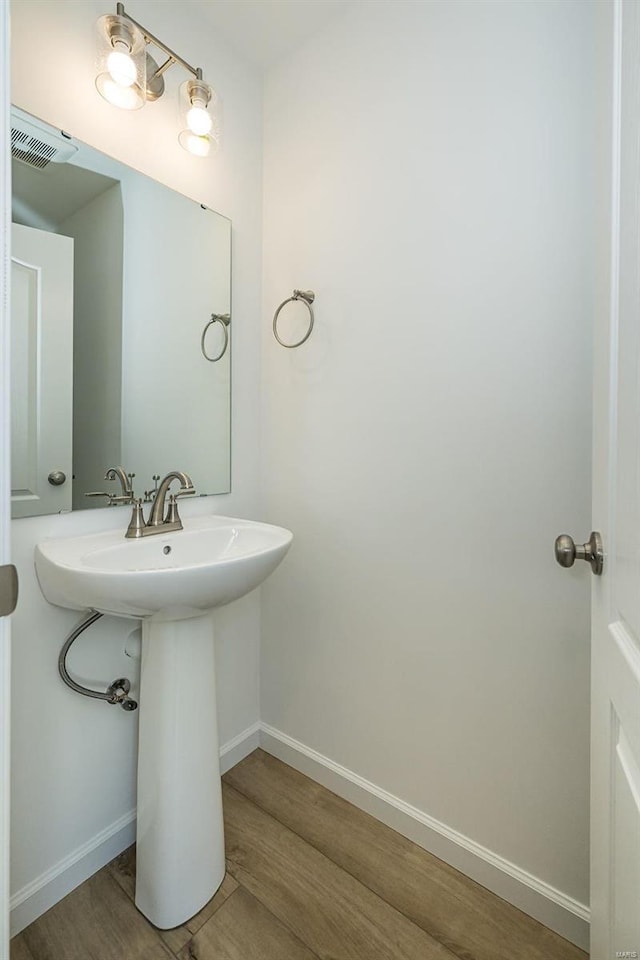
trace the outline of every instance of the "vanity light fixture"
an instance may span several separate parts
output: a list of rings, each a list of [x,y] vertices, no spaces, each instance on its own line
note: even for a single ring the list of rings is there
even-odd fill
[[[195,68],[126,13],[123,3],[117,2],[115,15],[105,15],[97,21],[98,43],[96,87],[101,96],[115,106],[130,110],[139,109],[148,101],[154,101],[163,95],[165,87],[163,74],[176,63],[181,66],[194,77],[182,84],[179,91],[179,102],[181,129],[178,139],[182,147],[196,156],[206,156],[219,145],[220,127],[217,110],[218,100],[216,93],[204,80],[201,68]],[[149,43],[159,48],[167,58],[160,66],[146,50]]]
[[[211,87],[203,81],[199,70],[199,76],[194,80],[187,80],[181,86],[179,92],[179,98],[181,129],[178,139],[183,148],[198,156],[204,156],[208,155],[212,141],[217,145],[219,138],[219,126],[217,120],[217,96]]]

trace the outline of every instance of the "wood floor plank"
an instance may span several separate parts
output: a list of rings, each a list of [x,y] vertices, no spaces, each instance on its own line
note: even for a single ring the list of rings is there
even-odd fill
[[[179,955],[180,960],[317,960],[316,956],[298,938],[247,891],[240,886],[211,919],[206,922]]]
[[[10,960],[35,960],[26,943],[23,934],[19,934],[10,941]]]
[[[222,884],[212,899],[204,906],[200,912],[180,926],[169,930],[158,930],[159,934],[171,951],[177,954],[191,938],[222,905],[226,900],[237,888],[238,884],[230,874],[226,874]],[[136,849],[134,844],[113,860],[107,867],[111,874],[133,902],[135,898]]]
[[[103,869],[84,883],[23,931],[24,940],[35,960],[136,960],[167,960],[173,956],[156,931],[136,909],[128,897],[107,870]]]
[[[136,855],[136,848],[134,844],[121,853],[104,868],[109,872],[128,896],[134,903],[135,897]]]
[[[240,883],[319,957],[345,960],[457,960],[449,950],[302,839],[226,784],[223,789],[226,843],[229,870]]]
[[[258,749],[228,772],[224,781],[305,840],[413,921],[464,960],[586,960],[586,954],[536,921],[375,819],[275,758]]]

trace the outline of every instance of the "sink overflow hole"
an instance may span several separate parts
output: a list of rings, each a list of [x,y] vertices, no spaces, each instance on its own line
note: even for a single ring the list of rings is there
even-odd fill
[[[163,547],[163,552],[165,555],[170,553],[172,548],[168,545],[167,545]]]

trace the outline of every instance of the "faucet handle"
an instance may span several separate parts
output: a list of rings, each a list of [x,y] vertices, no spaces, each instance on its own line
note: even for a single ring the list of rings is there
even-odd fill
[[[182,522],[178,512],[178,508],[177,501],[179,497],[192,496],[196,494],[196,488],[192,485],[192,487],[182,488],[175,493],[169,495],[169,502],[164,520],[165,523],[175,523],[180,525],[179,529],[182,529]]]
[[[108,506],[114,506],[120,504],[129,504],[133,502],[134,498],[133,491],[130,491],[123,495],[117,495],[110,493],[97,491],[95,492],[86,492],[84,495],[88,497],[106,497],[109,501]]]
[[[133,505],[132,514],[129,525],[125,534],[125,538],[139,538],[143,536],[143,532],[145,527],[145,523],[141,498],[134,498],[132,502]]]
[[[196,494],[196,490],[194,486],[183,489],[181,489],[174,494],[170,494],[170,499],[177,499],[180,497],[188,496],[192,496]]]
[[[158,483],[160,479],[160,475],[152,474],[152,479],[154,482],[154,489],[144,490],[144,503],[151,503],[158,491]]]
[[[166,524],[181,524],[181,519],[178,512],[177,499],[177,495],[172,493],[169,497],[169,503],[164,521]]]
[[[91,492],[85,492],[83,496],[90,497],[106,497],[109,501],[108,506],[113,506],[117,499],[113,494],[106,492],[96,491]]]
[[[193,495],[196,493],[195,486],[169,495],[169,502],[164,520],[165,523],[179,523],[182,529],[182,523],[178,511],[177,501],[179,497]]]

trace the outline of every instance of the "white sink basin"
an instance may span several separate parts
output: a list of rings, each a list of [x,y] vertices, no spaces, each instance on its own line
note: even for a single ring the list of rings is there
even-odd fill
[[[78,610],[90,608],[103,613],[142,619],[142,648],[139,698],[136,905],[151,922],[164,930],[178,926],[194,915],[209,901],[224,878],[225,860],[217,728],[213,608],[237,599],[258,586],[280,564],[292,541],[291,531],[275,526],[219,516],[186,519],[182,530],[135,540],[124,539],[124,530],[42,542],[35,549],[35,565],[43,594],[52,604]]]
[[[185,529],[135,540],[125,539],[123,530],[64,539],[46,540],[36,546],[35,565],[42,592],[49,602],[70,609],[92,609],[107,614],[139,618],[152,616],[164,620],[182,620],[235,600],[258,586],[280,563],[292,541],[292,532],[280,527],[239,519],[216,516],[206,516],[183,520]]]

